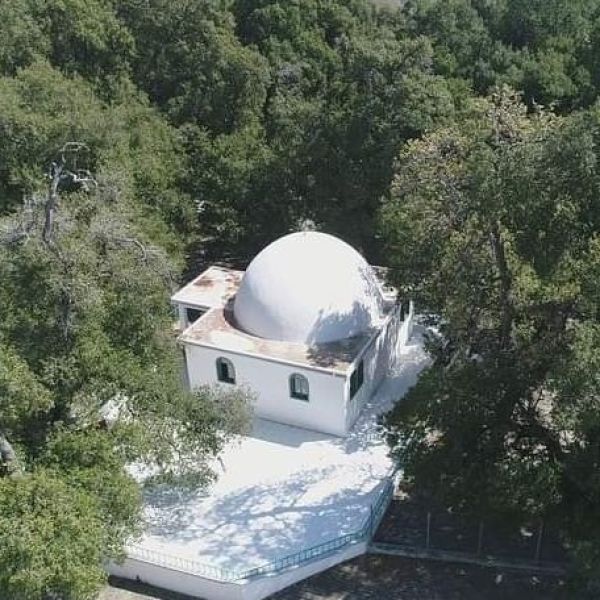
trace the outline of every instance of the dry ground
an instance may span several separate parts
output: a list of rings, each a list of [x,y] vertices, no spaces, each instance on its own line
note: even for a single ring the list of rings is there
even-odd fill
[[[548,577],[534,577],[524,574],[469,566],[408,559],[398,557],[366,555],[333,568],[272,596],[270,600],[579,600],[559,579]],[[188,600],[181,596],[129,584],[125,582],[113,582],[117,586],[127,585],[127,590],[116,587],[106,587],[99,600]]]

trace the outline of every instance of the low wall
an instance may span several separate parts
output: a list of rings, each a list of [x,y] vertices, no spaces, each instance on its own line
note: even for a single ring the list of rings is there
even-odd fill
[[[107,567],[109,574],[123,578],[138,581],[171,591],[207,600],[260,600],[297,582],[365,553],[367,549],[367,541],[352,544],[329,555],[273,575],[266,575],[237,582],[221,582],[135,559],[127,559],[120,565],[112,563]]]
[[[209,600],[244,600],[243,587],[235,583],[216,581],[155,564],[135,559],[128,558],[121,564],[109,563],[107,570],[109,574],[123,578],[137,581],[175,592]]]
[[[358,531],[321,545],[284,558],[280,561],[250,570],[243,576],[248,578],[231,581],[222,581],[204,576],[210,570],[202,570],[200,574],[186,571],[186,569],[208,569],[209,567],[182,562],[179,568],[173,568],[166,563],[160,564],[158,554],[154,561],[130,557],[120,564],[110,563],[107,568],[109,574],[123,578],[138,581],[168,590],[207,600],[260,600],[297,582],[365,553],[372,537],[383,517],[393,495],[398,476],[397,472],[386,478],[377,500],[372,504],[369,517]],[[215,577],[228,575],[224,570],[222,574],[215,572]],[[261,574],[249,576],[253,571]]]

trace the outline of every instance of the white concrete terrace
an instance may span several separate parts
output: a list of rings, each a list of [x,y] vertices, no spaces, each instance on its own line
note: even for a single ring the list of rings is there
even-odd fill
[[[360,530],[381,493],[392,467],[385,442],[377,426],[377,416],[384,412],[413,385],[420,371],[428,362],[417,327],[415,333],[400,358],[399,363],[366,407],[350,434],[343,439],[256,418],[251,435],[237,439],[226,448],[219,460],[219,478],[211,488],[203,493],[170,489],[158,490],[146,495],[144,512],[147,524],[143,538],[129,548],[129,555],[151,562],[153,556],[164,564],[191,563],[206,566],[206,571],[224,569],[230,572],[240,572],[264,566],[296,553]]]

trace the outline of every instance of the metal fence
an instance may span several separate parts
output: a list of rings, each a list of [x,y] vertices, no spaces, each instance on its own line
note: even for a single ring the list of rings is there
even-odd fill
[[[127,558],[147,563],[156,565],[170,569],[221,581],[234,581],[237,575],[234,571],[204,564],[200,562],[147,549],[140,545],[128,545],[126,550]]]
[[[503,524],[497,520],[480,521],[439,508],[431,508],[427,503],[398,498],[394,500],[386,514],[384,522],[373,541],[372,550],[384,550],[387,554],[393,550],[416,553],[444,556],[450,559],[462,559],[490,563],[495,562],[519,565],[525,568],[544,567],[551,569],[560,569],[567,563],[567,553],[558,533],[542,521],[520,524]]]
[[[361,527],[356,531],[286,556],[258,567],[239,571],[212,566],[200,562],[147,549],[140,545],[127,545],[127,558],[156,565],[202,577],[225,582],[232,582],[247,579],[261,575],[275,574],[292,567],[297,567],[314,560],[331,554],[336,551],[353,544],[365,541],[369,541],[375,532],[385,513],[386,509],[394,494],[394,483],[393,478],[388,478],[383,490],[377,499],[369,508],[369,515]]]

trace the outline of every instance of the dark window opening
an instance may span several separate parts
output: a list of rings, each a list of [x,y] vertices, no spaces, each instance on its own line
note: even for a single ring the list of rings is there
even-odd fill
[[[404,321],[406,317],[406,313],[407,314],[405,302],[402,302],[400,306],[400,321]]]
[[[235,383],[235,369],[232,362],[228,359],[222,357],[217,359],[216,363],[218,380],[222,382],[233,384]]]
[[[351,375],[350,380],[350,398],[354,397],[354,396],[361,387],[364,381],[364,363],[362,359],[356,368]]]
[[[203,315],[206,312],[200,309],[187,308],[186,311],[186,317],[189,325],[193,323]]]
[[[309,385],[308,381],[306,377],[300,374],[292,374],[289,379],[290,391],[290,396],[293,398],[305,401],[309,401]]]

